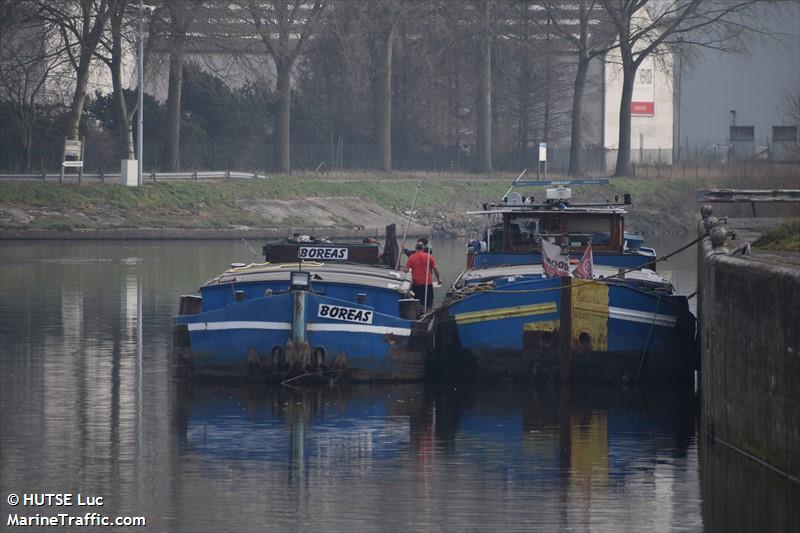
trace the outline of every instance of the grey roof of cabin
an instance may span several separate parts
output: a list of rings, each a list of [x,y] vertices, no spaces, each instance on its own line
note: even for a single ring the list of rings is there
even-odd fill
[[[572,214],[579,214],[583,213],[592,214],[626,214],[627,212],[624,208],[616,207],[583,207],[577,206],[573,207],[567,206],[559,208],[551,208],[540,206],[511,206],[507,207],[493,207],[487,210],[471,211],[466,212],[467,215],[483,215],[512,213],[519,214],[561,214],[565,213]]]
[[[303,262],[302,271],[309,272],[315,282],[358,284],[371,287],[395,290],[404,293],[410,289],[410,279],[409,274],[378,266],[372,266],[347,263],[329,263]],[[226,271],[205,283],[204,287],[223,284],[246,283],[269,281],[288,281],[291,272],[300,270],[298,262],[289,263],[261,263],[248,265],[244,267],[232,268]]]

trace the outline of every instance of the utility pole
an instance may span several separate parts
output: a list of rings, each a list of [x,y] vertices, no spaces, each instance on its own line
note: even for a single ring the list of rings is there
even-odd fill
[[[144,9],[143,0],[139,0],[139,10],[138,33],[139,40],[138,45],[138,99],[137,122],[137,148],[138,170],[138,184],[140,187],[143,183],[143,102],[144,66],[144,52],[143,42],[144,38],[144,31],[143,27]]]

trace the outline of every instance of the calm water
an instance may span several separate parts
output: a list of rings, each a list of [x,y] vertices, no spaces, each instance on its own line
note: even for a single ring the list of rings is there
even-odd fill
[[[360,386],[308,389],[259,386],[193,387],[172,383],[169,378],[169,322],[181,293],[193,293],[199,284],[235,261],[253,259],[239,242],[0,243],[0,518],[5,529],[8,513],[55,515],[64,509],[9,507],[8,493],[79,493],[104,497],[103,514],[146,516],[149,531],[448,531],[509,530],[574,531],[782,531],[797,518],[797,490],[767,470],[697,437],[697,403],[693,391],[610,387],[559,389],[500,386]],[[433,243],[444,279],[452,279],[464,264],[461,241]],[[691,254],[670,264],[675,282],[684,294],[694,290]]]

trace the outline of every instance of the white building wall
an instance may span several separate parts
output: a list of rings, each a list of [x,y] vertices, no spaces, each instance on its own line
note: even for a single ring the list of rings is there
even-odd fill
[[[643,162],[655,162],[672,164],[674,105],[673,64],[674,60],[672,55],[664,55],[656,58],[651,56],[644,61],[637,71],[633,101],[652,105],[637,106],[643,113],[633,115],[631,119],[631,161],[635,163]],[[620,104],[623,78],[621,60],[618,53],[611,53],[606,57],[605,74],[604,128],[603,133],[604,145],[607,150],[607,168],[613,168],[616,160],[618,148]]]

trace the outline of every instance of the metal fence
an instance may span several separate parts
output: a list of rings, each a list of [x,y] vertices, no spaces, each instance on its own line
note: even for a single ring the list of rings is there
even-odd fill
[[[34,181],[80,183],[122,183],[122,177],[120,173],[110,173],[101,172],[97,173],[66,173],[62,176],[58,173],[0,173],[0,181]],[[192,172],[150,172],[143,176],[143,183],[152,183],[178,181],[202,181],[236,179],[269,179],[268,175],[262,174],[231,171],[196,171]]]
[[[187,143],[181,147],[181,173],[171,175],[161,172],[166,166],[166,147],[158,143],[145,143],[143,165],[146,174],[156,179],[190,179],[198,169],[221,172],[234,168],[265,175],[275,167],[275,156],[272,144],[244,143],[232,142],[222,143]],[[706,175],[713,174],[714,168],[732,162],[781,161],[794,150],[772,151],[769,146],[756,148],[750,158],[722,143],[691,146],[687,143],[677,147],[644,149],[635,147],[631,153],[631,161],[637,168],[637,175],[690,173],[699,176],[704,168]],[[298,172],[367,171],[381,168],[373,144],[345,143],[312,144],[292,143],[290,152],[292,168]],[[470,150],[454,147],[425,147],[401,144],[393,146],[393,168],[399,171],[470,172],[477,168],[477,159]],[[84,157],[84,176],[90,180],[119,179],[120,160],[107,139],[87,139]],[[35,147],[30,159],[31,172],[39,176],[46,171],[45,180],[50,180],[53,173],[59,169],[62,144],[44,143]],[[517,171],[522,168],[535,169],[538,163],[538,150],[531,149],[494,153],[493,168],[499,171]],[[597,146],[587,146],[584,150],[584,172],[591,174],[610,172],[615,166],[616,151]],[[548,146],[548,173],[565,174],[569,168],[569,145],[552,145]],[[6,150],[0,149],[0,170],[20,171],[26,167],[25,157],[9,145]],[[676,165],[674,169],[658,169]]]
[[[266,173],[277,167],[273,144],[231,143],[187,143],[181,146],[180,170],[187,173],[201,168],[218,171],[234,168]],[[360,143],[338,143],[320,144],[292,143],[290,157],[292,168],[300,172],[356,170],[374,170],[381,167],[375,145]],[[393,146],[393,168],[400,171],[454,171],[469,172],[477,169],[477,159],[472,151],[456,147],[426,147],[399,144]],[[92,173],[110,175],[119,173],[120,159],[108,139],[89,139],[85,143],[84,170]],[[30,158],[30,173],[55,172],[59,169],[62,147],[61,142],[34,145]],[[496,170],[509,171],[535,167],[538,151],[530,149],[495,153],[493,164]],[[166,148],[162,143],[146,143],[143,148],[143,167],[146,173],[165,171],[167,158]],[[19,148],[8,144],[0,150],[0,171],[23,172],[28,165],[26,157]],[[555,146],[551,145],[548,150],[548,169],[553,172],[566,172],[569,165],[569,145]],[[599,172],[605,169],[605,149],[593,146],[585,149],[586,171]]]
[[[686,161],[677,161],[671,164],[647,163],[632,163],[633,176],[663,178],[682,177],[699,179],[732,178],[763,179],[768,180],[775,178],[792,178],[800,182],[800,164],[796,161],[757,160],[729,161],[722,162],[710,160],[695,159]]]

